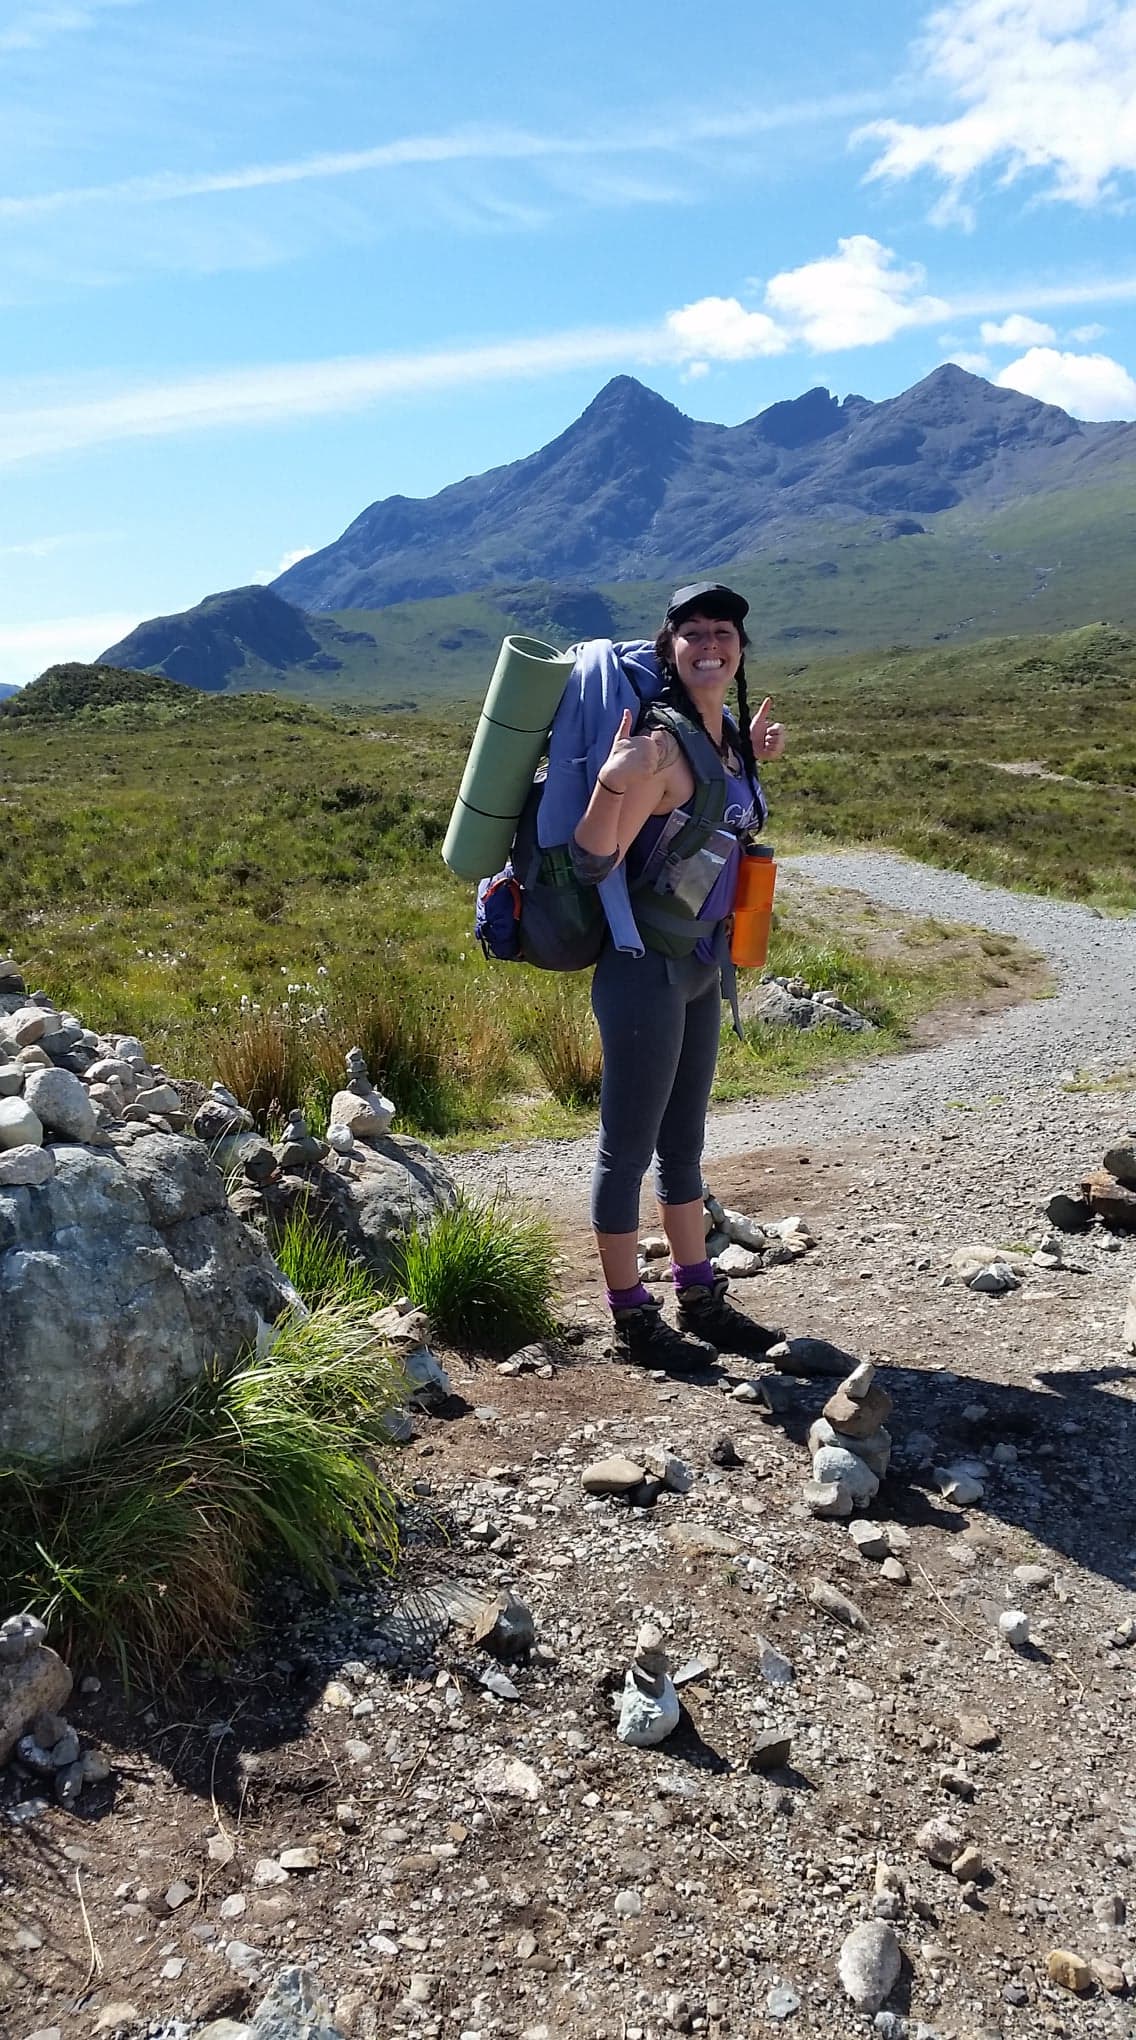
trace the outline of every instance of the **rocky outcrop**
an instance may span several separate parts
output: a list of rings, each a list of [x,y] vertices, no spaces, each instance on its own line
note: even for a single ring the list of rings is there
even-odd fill
[[[224,1085],[179,1084],[149,1060],[136,1036],[100,1034],[27,987],[13,959],[0,959],[0,1454],[65,1465],[160,1410],[215,1361],[228,1367],[297,1299],[276,1265],[269,1246],[298,1204],[329,1227],[378,1278],[387,1277],[406,1232],[456,1201],[452,1180],[429,1147],[389,1133],[394,1105],[374,1091],[361,1053],[352,1049],[326,1141],[313,1136],[294,1112],[275,1147],[253,1132],[250,1114]]]
[[[66,1463],[167,1404],[216,1359],[230,1364],[286,1306],[287,1291],[263,1242],[228,1208],[223,1180],[198,1141],[141,1127],[127,1129],[103,1150],[56,1144],[51,1173],[43,1183],[0,1187],[0,1453]]]

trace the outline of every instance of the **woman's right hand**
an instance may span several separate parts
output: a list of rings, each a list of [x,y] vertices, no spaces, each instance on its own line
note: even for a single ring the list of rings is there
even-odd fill
[[[631,711],[626,709],[608,755],[600,769],[600,782],[613,792],[624,792],[630,787],[663,772],[673,760],[677,747],[669,732],[649,729],[634,735]]]

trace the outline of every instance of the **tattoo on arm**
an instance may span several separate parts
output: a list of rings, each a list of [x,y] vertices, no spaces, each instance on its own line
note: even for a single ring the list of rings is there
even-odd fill
[[[656,747],[656,760],[653,770],[656,775],[669,769],[676,761],[679,751],[677,741],[671,731],[663,731],[658,733],[662,740]]]

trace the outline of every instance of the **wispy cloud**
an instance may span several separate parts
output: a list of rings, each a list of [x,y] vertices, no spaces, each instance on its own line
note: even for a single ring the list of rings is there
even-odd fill
[[[172,381],[144,383],[103,395],[0,410],[0,465],[132,439],[160,437],[181,432],[354,411],[380,400],[433,390],[631,362],[641,364],[667,357],[668,347],[662,328],[580,329],[510,342],[397,355],[360,356],[232,369]]]
[[[26,4],[17,8],[8,24],[0,29],[0,54],[38,49],[61,35],[89,29],[106,10],[136,6],[140,0],[26,0]]]
[[[18,558],[43,559],[80,547],[104,543],[118,535],[110,531],[81,531],[50,534],[17,542],[0,544],[0,558]]]
[[[902,331],[966,317],[985,318],[1014,311],[1001,330],[1025,335],[1039,323],[1027,321],[1019,308],[1136,300],[1136,275],[1058,286],[1007,282],[950,299],[926,291],[921,267],[900,264],[893,252],[867,236],[850,236],[840,242],[836,254],[775,275],[765,286],[763,307],[746,307],[737,297],[707,297],[635,326],[575,328],[504,341],[419,351],[243,366],[101,390],[65,388],[47,400],[42,389],[0,388],[0,466],[82,452],[95,446],[213,429],[294,423],[299,419],[361,411],[379,403],[435,391],[556,375],[581,369],[632,370],[662,366],[699,377],[709,362],[735,362],[799,351],[830,353],[886,343]]]
[[[607,156],[687,155],[703,145],[748,139],[853,118],[878,101],[876,95],[845,94],[651,126],[611,122],[601,129],[546,133],[501,125],[471,125],[445,133],[406,136],[360,149],[316,152],[288,160],[240,165],[220,171],[157,171],[108,183],[66,187],[38,194],[0,196],[0,219],[31,219],[76,208],[105,205],[145,206],[424,167],[473,163],[495,164],[552,162],[571,158],[587,164]],[[627,196],[634,199],[644,180],[628,180]],[[134,0],[105,0],[105,4],[134,4]]]
[[[953,0],[932,13],[915,54],[920,73],[938,80],[962,109],[953,119],[921,125],[889,119],[872,122],[857,137],[885,145],[868,171],[868,178],[899,180],[927,171],[947,186],[938,217],[968,217],[965,189],[984,171],[996,171],[1004,184],[1033,172],[1046,176],[1045,195],[1087,206],[1116,195],[1122,179],[1136,172],[1136,7],[1131,0]]]

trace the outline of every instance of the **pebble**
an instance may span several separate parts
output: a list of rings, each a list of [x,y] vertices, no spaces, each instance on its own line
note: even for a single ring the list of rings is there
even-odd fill
[[[964,1713],[958,1717],[956,1728],[958,1739],[968,1748],[975,1751],[986,1751],[997,1747],[1000,1740],[999,1734],[986,1715]]]
[[[891,1926],[883,1921],[872,1920],[861,1924],[852,1930],[843,1943],[838,1957],[838,1975],[845,1992],[860,2010],[871,2013],[878,2011],[898,1981],[902,1966],[902,1951]]]
[[[759,1635],[755,1640],[758,1668],[761,1675],[769,1684],[778,1687],[791,1683],[794,1675],[791,1661],[767,1639]]]
[[[863,1629],[867,1627],[864,1615],[857,1605],[828,1582],[821,1579],[813,1579],[808,1598],[812,1606],[825,1613],[843,1625],[855,1629]]]
[[[781,1768],[789,1764],[791,1755],[791,1736],[783,1731],[771,1730],[759,1734],[751,1746],[747,1761],[750,1771],[765,1772]]]
[[[1030,1625],[1029,1618],[1022,1610],[1008,1609],[1000,1613],[998,1621],[999,1631],[1008,1644],[1015,1649],[1021,1649],[1030,1642]]]
[[[931,1818],[921,1826],[915,1837],[915,1847],[931,1864],[948,1869],[961,1854],[966,1845],[964,1836],[957,1826],[943,1818],[937,1816]]]
[[[1013,1570],[1013,1576],[1018,1583],[1032,1591],[1039,1592],[1053,1586],[1054,1575],[1051,1569],[1041,1564],[1026,1563],[1015,1566]]]
[[[1094,1982],[1093,1973],[1089,1963],[1076,1953],[1062,1949],[1054,1949],[1046,1956],[1046,1971],[1050,1981],[1074,1993],[1089,1993],[1093,1988]]]
[[[625,1495],[642,1484],[646,1468],[622,1454],[615,1454],[593,1463],[584,1469],[580,1479],[585,1492],[600,1496],[611,1495],[616,1496]]]

